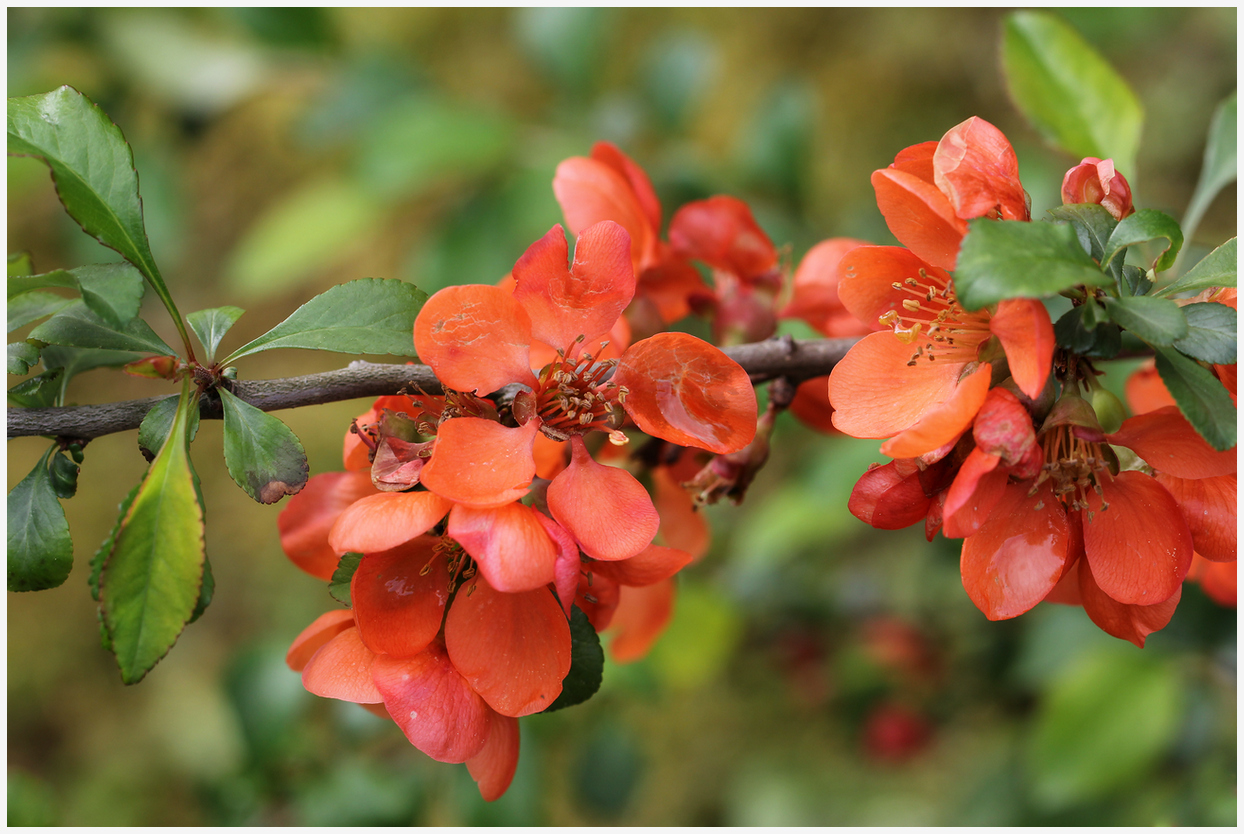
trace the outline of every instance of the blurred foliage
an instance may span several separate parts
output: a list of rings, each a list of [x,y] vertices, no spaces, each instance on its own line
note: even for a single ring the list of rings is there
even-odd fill
[[[498,803],[483,803],[464,768],[431,763],[387,723],[352,705],[313,698],[282,662],[288,641],[334,601],[280,554],[273,508],[254,505],[210,456],[218,438],[196,445],[217,587],[214,604],[140,687],[124,687],[99,642],[86,562],[115,519],[118,483],[137,482],[145,466],[130,434],[101,438],[88,446],[76,498],[64,503],[78,552],[69,582],[52,592],[8,595],[9,824],[19,825],[735,824],[740,825],[1233,825],[1236,816],[1235,617],[1189,585],[1174,620],[1140,652],[1101,633],[1079,610],[1043,605],[1016,621],[987,623],[962,592],[955,543],[868,529],[845,510],[856,476],[879,455],[876,442],[821,437],[785,420],[774,435],[774,454],[741,507],[713,507],[714,549],[681,577],[674,623],[644,662],[606,666],[601,692],[584,706],[522,720],[523,752],[512,788]],[[262,9],[19,9],[8,10],[8,95],[26,95],[74,84],[120,124],[135,151],[152,247],[182,310],[237,304],[249,310],[222,347],[243,345],[329,285],[364,276],[408,278],[424,289],[499,279],[529,244],[562,219],[549,187],[556,163],[603,138],[617,143],[650,172],[668,218],[680,203],[723,191],[744,198],[793,263],[817,240],[841,234],[890,243],[867,176],[905,146],[934,138],[974,113],[998,125],[1014,143],[1035,214],[1057,203],[1061,173],[1075,161],[1049,149],[1006,99],[999,62],[1003,12],[990,10]],[[1138,203],[1182,216],[1197,180],[1211,113],[1236,84],[1235,9],[1068,9],[1063,16],[1135,89],[1146,117],[1132,183]],[[8,160],[9,249],[28,249],[39,272],[116,259],[65,217],[38,161]],[[341,433],[368,404],[355,401],[281,413],[306,446],[313,473],[340,468]],[[89,403],[172,392],[156,383],[95,370],[74,379],[69,398]],[[258,379],[340,367],[341,357],[284,350],[255,357],[247,372]],[[1236,210],[1230,190],[1211,204],[1192,242],[1189,263],[1234,233]],[[9,449],[10,484],[32,468],[44,444],[19,440]]]

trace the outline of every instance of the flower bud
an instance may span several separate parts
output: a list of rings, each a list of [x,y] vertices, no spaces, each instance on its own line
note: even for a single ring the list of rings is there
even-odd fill
[[[123,368],[124,372],[130,375],[141,377],[159,379],[175,379],[181,367],[178,357],[171,355],[166,356],[152,356],[126,364]]]
[[[1098,387],[1090,391],[1088,399],[1094,410],[1103,432],[1109,434],[1119,431],[1126,416],[1125,410],[1118,397],[1105,388]]]
[[[1115,171],[1112,159],[1101,160],[1088,156],[1078,165],[1070,169],[1064,177],[1062,188],[1062,198],[1065,204],[1099,204],[1117,220],[1121,220],[1134,212],[1130,187],[1123,175]]]

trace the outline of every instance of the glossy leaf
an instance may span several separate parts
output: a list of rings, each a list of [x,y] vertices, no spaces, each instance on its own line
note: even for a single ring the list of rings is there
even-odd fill
[[[1155,363],[1161,379],[1175,400],[1187,421],[1217,450],[1224,451],[1236,445],[1236,408],[1231,396],[1212,372],[1172,348],[1155,347]]]
[[[341,558],[336,569],[333,574],[328,589],[330,596],[347,606],[351,607],[351,582],[356,571],[363,558],[363,554],[356,552],[346,552]]]
[[[33,322],[58,312],[73,303],[73,299],[37,290],[24,293],[8,301],[7,308],[8,333]]]
[[[1110,262],[1126,247],[1151,240],[1165,240],[1167,244],[1162,253],[1153,263],[1152,268],[1158,272],[1168,269],[1172,266],[1183,242],[1183,234],[1177,222],[1167,214],[1150,209],[1142,209],[1119,222],[1107,244],[1106,264]]]
[[[138,315],[145,287],[141,273],[128,263],[90,265],[76,268],[70,271],[77,281],[84,303],[98,316],[112,327],[122,328]]]
[[[1122,348],[1119,326],[1107,322],[1099,324],[1093,314],[1094,301],[1086,304],[1068,311],[1054,323],[1055,338],[1059,346],[1082,356],[1097,358],[1114,358]]]
[[[105,623],[125,683],[136,683],[167,653],[194,612],[200,598],[205,557],[203,513],[188,452],[188,430],[196,401],[189,380],[185,381],[171,432],[148,470],[130,508],[122,521],[100,576],[100,594]]]
[[[1107,243],[1118,222],[1105,208],[1097,204],[1086,203],[1064,205],[1047,212],[1053,219],[1067,222],[1075,229],[1081,244],[1095,261],[1103,264]]]
[[[39,274],[25,273],[9,276],[6,284],[7,298],[10,302],[15,298],[23,294],[36,290],[51,288],[78,290],[80,286],[72,273],[66,270],[55,270],[48,273]]]
[[[8,591],[32,591],[49,589],[63,584],[72,569],[73,551],[68,524],[53,487],[49,471],[49,457],[56,450],[54,445],[44,454],[31,472],[9,492],[7,502],[7,537]]]
[[[1217,108],[1211,120],[1201,173],[1185,216],[1183,225],[1189,235],[1195,230],[1204,214],[1219,192],[1237,177],[1238,154],[1237,145],[1237,92],[1232,92]]]
[[[1233,237],[1207,255],[1187,272],[1170,284],[1152,293],[1157,296],[1168,296],[1189,291],[1197,291],[1212,287],[1237,287],[1237,238]]]
[[[71,347],[145,352],[166,355],[177,354],[175,350],[169,346],[141,319],[134,319],[122,328],[112,327],[88,308],[82,300],[72,302],[53,317],[31,331],[28,338],[53,344]]]
[[[77,480],[81,467],[63,452],[56,452],[50,458],[50,474],[52,487],[58,498],[65,499],[71,498],[76,494],[77,486]]]
[[[1188,334],[1188,324],[1181,308],[1171,300],[1148,297],[1125,297],[1116,298],[1107,297],[1102,300],[1111,320],[1150,344],[1167,346]]]
[[[98,602],[100,598],[100,579],[105,561],[111,552],[122,523],[126,517],[141,486],[140,482],[130,490],[119,506],[117,519],[108,536],[95,553],[91,561],[91,571],[88,582],[91,591],[92,599]],[[101,624],[106,636],[108,631],[100,611]],[[111,651],[110,639],[106,639],[105,648]]]
[[[231,354],[224,362],[229,363],[243,356],[276,348],[304,348],[350,353],[383,353],[404,356],[414,356],[413,333],[414,320],[427,295],[413,285],[399,280],[366,278],[336,286],[310,300],[273,329]]]
[[[1059,224],[997,221],[988,219],[978,219],[971,222],[959,252],[954,281],[959,302],[970,311],[1011,298],[1048,296],[1078,285],[1097,287],[1114,285],[1112,278],[1101,272],[1079,242],[1076,231],[1071,226]]]
[[[190,618],[187,622],[188,626],[200,618],[210,604],[214,596],[215,582],[210,560],[205,555],[203,577],[198,600]]]
[[[574,605],[571,610],[570,623],[571,645],[571,668],[562,683],[562,692],[544,712],[550,712],[585,702],[598,691],[603,679],[604,653],[598,636],[584,612]]]
[[[8,344],[7,363],[7,374],[22,375],[29,373],[31,367],[39,363],[40,349],[29,342],[22,341]]]
[[[211,362],[214,358],[216,350],[224,336],[245,311],[240,308],[232,306],[200,310],[187,315],[186,321],[206,351],[204,362]]]
[[[224,421],[224,455],[230,475],[240,487],[259,503],[270,504],[287,495],[295,494],[306,485],[309,470],[305,452],[297,437],[282,421],[243,401],[224,388],[218,390],[222,402]]]
[[[1235,364],[1237,359],[1237,311],[1227,305],[1214,302],[1187,304],[1182,309],[1188,324],[1188,335],[1174,342],[1174,346],[1184,354],[1203,361],[1220,364]]]
[[[1115,70],[1069,25],[1053,13],[1028,11],[1008,15],[1003,36],[1002,61],[1009,91],[1017,107],[1048,141],[1077,157],[1113,158],[1116,168],[1131,177],[1136,171],[1136,157],[1144,114],[1137,97]]]

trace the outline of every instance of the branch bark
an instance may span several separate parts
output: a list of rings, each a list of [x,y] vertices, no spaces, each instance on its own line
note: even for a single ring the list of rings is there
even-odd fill
[[[229,388],[239,398],[264,411],[270,411],[396,393],[404,387],[438,394],[442,389],[431,368],[421,365],[371,363],[359,360],[340,370],[281,379],[234,381]],[[137,428],[151,407],[165,397],[155,397],[106,404],[32,409],[12,407],[8,409],[8,437],[45,436],[83,440]],[[722,349],[742,366],[756,385],[783,376],[796,383],[812,377],[828,374],[856,339],[798,340],[780,337]],[[200,401],[200,418],[221,419],[222,413],[219,398],[208,393]]]

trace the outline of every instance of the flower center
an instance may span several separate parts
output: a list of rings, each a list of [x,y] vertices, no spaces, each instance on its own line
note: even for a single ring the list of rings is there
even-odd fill
[[[917,277],[908,277],[904,281],[891,283],[894,289],[908,296],[901,301],[902,310],[890,310],[878,318],[883,326],[892,328],[895,336],[904,344],[920,343],[907,365],[915,366],[919,359],[965,362],[974,361],[980,344],[989,337],[988,316],[984,313],[970,313],[958,305],[952,283],[921,268]]]
[[[475,562],[459,543],[447,536],[441,536],[433,550],[433,555],[420,571],[420,576],[426,576],[432,569],[433,562],[440,557],[444,557],[447,562],[447,568],[450,578],[448,586],[448,593],[451,597],[459,585],[474,578],[477,572],[477,568]],[[474,583],[467,590],[468,596],[474,591]]]
[[[1042,469],[1028,495],[1033,495],[1039,485],[1048,480],[1052,482],[1054,496],[1070,511],[1088,510],[1088,494],[1090,490],[1102,496],[1100,481],[1101,474],[1109,471],[1109,463],[1100,443],[1086,441],[1076,436],[1072,425],[1061,425],[1045,433],[1040,440],[1044,454]],[[1100,511],[1105,511],[1109,506],[1103,499]],[[1089,520],[1093,517],[1090,511]]]
[[[618,360],[612,359],[596,361],[590,353],[583,353],[574,358],[567,358],[563,351],[558,351],[558,359],[542,369],[534,392],[536,413],[542,420],[541,431],[553,440],[564,441],[573,435],[598,430],[613,433],[620,427],[624,418],[622,406],[628,390],[608,380]]]

